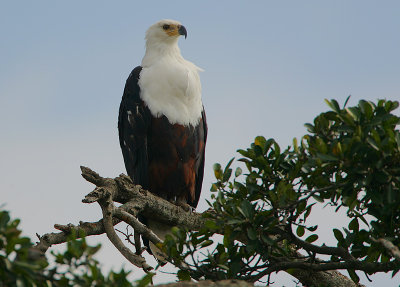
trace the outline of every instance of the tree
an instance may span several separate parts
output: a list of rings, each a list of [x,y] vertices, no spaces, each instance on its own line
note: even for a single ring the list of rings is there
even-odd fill
[[[0,286],[79,286],[117,286],[128,287],[133,286],[127,279],[128,272],[122,269],[118,272],[111,271],[107,274],[103,274],[100,267],[100,264],[94,257],[101,245],[91,246],[87,244],[85,239],[77,240],[74,231],[68,236],[67,245],[64,252],[51,252],[52,259],[56,262],[49,269],[49,262],[43,254],[33,247],[33,244],[29,238],[21,236],[21,231],[18,227],[20,220],[16,219],[12,220],[8,211],[0,210]]]
[[[246,171],[239,167],[233,172],[232,159],[223,170],[220,164],[214,164],[214,173],[217,181],[211,187],[213,201],[209,203],[211,208],[202,214],[186,212],[180,208],[151,194],[133,183],[129,177],[122,175],[114,179],[102,177],[88,168],[82,167],[82,176],[97,186],[95,190],[88,194],[83,201],[87,203],[99,202],[104,217],[96,223],[82,222],[77,226],[71,224],[54,226],[62,232],[42,235],[35,248],[44,254],[51,245],[66,242],[70,233],[92,235],[106,233],[110,240],[131,263],[149,273],[144,279],[150,281],[155,268],[146,263],[138,234],[144,236],[163,250],[170,262],[179,268],[178,275],[179,280],[209,280],[238,279],[253,283],[259,281],[269,282],[270,273],[286,270],[306,286],[359,286],[356,271],[362,271],[368,274],[391,271],[393,276],[400,270],[400,132],[396,128],[400,120],[393,112],[399,105],[396,101],[380,100],[376,103],[362,100],[355,106],[346,108],[347,100],[342,109],[335,100],[326,101],[332,110],[319,114],[312,124],[306,124],[309,133],[283,151],[275,140],[258,136],[248,149],[238,151],[242,158],[238,161],[244,164]],[[318,226],[310,226],[307,220],[317,204],[345,211],[349,219],[349,225],[340,230],[334,228],[332,232],[337,242],[336,246],[319,245],[314,243],[318,238]],[[149,229],[136,219],[139,214],[157,219],[167,224],[176,226],[163,242]],[[114,225],[122,221],[128,223],[135,230],[134,241],[130,241],[135,247],[135,252],[125,245],[115,231]],[[335,270],[347,269],[350,279]],[[123,204],[116,208],[114,201]],[[128,240],[132,234],[125,234]]]
[[[309,133],[302,138],[299,145],[295,139],[292,146],[282,152],[275,140],[257,137],[249,149],[237,151],[244,157],[239,160],[245,163],[248,173],[241,178],[242,168],[238,167],[232,177],[231,160],[223,170],[219,164],[213,165],[217,181],[211,188],[214,193],[212,206],[215,213],[206,214],[208,219],[200,230],[176,229],[166,242],[166,249],[176,263],[180,263],[182,278],[206,278],[214,280],[234,278],[255,282],[276,271],[285,270],[299,279],[303,284],[317,286],[322,282],[320,277],[303,278],[304,270],[321,271],[345,269],[356,284],[359,280],[356,269],[369,274],[392,271],[393,277],[400,269],[400,140],[400,133],[396,128],[400,119],[391,112],[399,106],[398,102],[379,100],[377,104],[361,100],[356,107],[340,108],[336,100],[326,101],[332,110],[319,115],[312,124],[306,124]],[[312,243],[318,239],[317,226],[311,226],[306,222],[315,204],[323,204],[345,211],[350,220],[347,228],[332,230],[338,244],[331,247]],[[216,234],[224,234],[223,241],[218,243],[201,258],[195,256],[205,247],[215,242],[212,238]],[[329,260],[318,259],[318,255],[329,255]],[[340,286],[340,283],[326,283],[322,285]],[[313,234],[305,238],[305,229]]]

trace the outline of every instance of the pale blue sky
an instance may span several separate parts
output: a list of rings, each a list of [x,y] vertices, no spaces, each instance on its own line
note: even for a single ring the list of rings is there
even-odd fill
[[[200,210],[207,208],[204,199],[209,197],[209,185],[213,181],[211,165],[215,162],[225,163],[235,155],[235,149],[246,147],[255,136],[273,137],[284,147],[306,132],[302,124],[311,121],[318,113],[327,110],[323,98],[335,98],[342,102],[351,93],[351,105],[362,99],[374,100],[380,97],[400,101],[400,1],[192,1],[90,1],[0,1],[0,175],[1,200],[15,217],[21,217],[26,234],[51,232],[53,223],[76,223],[80,220],[96,220],[101,215],[98,206],[85,206],[79,202],[92,187],[80,178],[79,165],[87,165],[105,176],[113,177],[125,171],[117,137],[117,113],[125,81],[131,70],[140,63],[144,53],[144,33],[149,26],[160,19],[169,18],[181,21],[188,29],[188,39],[180,39],[180,46],[184,57],[202,67],[203,98],[209,125],[204,186]],[[125,260],[106,242],[100,261],[107,262],[106,267],[117,266]],[[392,280],[386,275],[373,277],[373,283],[369,283],[360,275],[367,286],[387,286],[398,286],[399,276]],[[332,215],[324,218],[327,241],[332,235],[329,230],[334,224],[341,225]],[[294,286],[290,279],[285,279],[281,285]]]

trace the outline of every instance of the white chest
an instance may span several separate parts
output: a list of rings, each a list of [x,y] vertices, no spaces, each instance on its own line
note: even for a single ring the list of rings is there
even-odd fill
[[[197,125],[201,117],[202,107],[200,78],[198,73],[200,68],[182,58],[164,57],[152,63],[150,66],[144,66],[141,72],[138,84],[141,90],[141,98],[147,105],[153,116],[158,117],[165,115],[172,124],[178,123],[184,125]]]

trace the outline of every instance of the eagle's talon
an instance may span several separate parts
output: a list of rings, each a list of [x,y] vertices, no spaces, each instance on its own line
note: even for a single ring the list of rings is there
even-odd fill
[[[185,211],[188,212],[192,212],[192,208],[194,208],[185,202],[181,202],[177,201],[175,204],[180,207]]]

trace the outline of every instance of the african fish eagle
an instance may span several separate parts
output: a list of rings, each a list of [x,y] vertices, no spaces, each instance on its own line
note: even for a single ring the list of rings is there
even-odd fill
[[[135,67],[127,79],[120,107],[118,121],[119,139],[127,172],[135,184],[140,185],[154,194],[181,206],[196,208],[198,203],[201,191],[203,176],[207,130],[206,118],[201,96],[201,86],[199,74],[200,68],[182,57],[178,44],[178,38],[182,35],[187,36],[186,28],[178,21],[170,20],[161,20],[150,27],[146,33],[146,51],[140,67]],[[171,228],[150,219],[141,218],[162,239],[167,231],[162,229]],[[154,247],[150,244],[150,252],[154,252]],[[148,246],[148,241],[144,239],[144,243]]]

